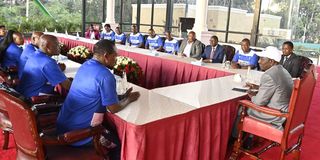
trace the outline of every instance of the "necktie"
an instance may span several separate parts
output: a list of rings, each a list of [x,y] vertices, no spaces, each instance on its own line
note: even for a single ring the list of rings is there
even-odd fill
[[[210,55],[210,59],[213,59],[215,52],[215,48],[212,48],[211,54]]]
[[[286,60],[287,62],[288,57],[286,56],[284,56],[283,64],[285,64]]]

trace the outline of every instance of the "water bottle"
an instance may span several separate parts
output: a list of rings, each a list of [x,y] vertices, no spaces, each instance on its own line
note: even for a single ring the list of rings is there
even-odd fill
[[[246,77],[246,82],[251,83],[252,83],[252,77],[251,72],[251,68],[252,67],[248,66]]]
[[[153,54],[154,54],[154,47],[152,46],[148,47],[150,48],[150,53]]]
[[[127,76],[125,70],[123,73],[123,80],[122,81],[123,85],[121,86],[123,86],[123,90],[126,92],[128,90],[129,86],[129,84],[127,80]]]
[[[80,38],[78,31],[76,35],[76,40],[79,40],[79,36]]]

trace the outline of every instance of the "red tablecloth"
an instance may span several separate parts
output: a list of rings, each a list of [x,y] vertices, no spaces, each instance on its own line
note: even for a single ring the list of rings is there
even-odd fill
[[[141,54],[122,50],[118,49],[118,54],[124,56],[129,57],[135,60],[139,64],[144,74],[143,80],[144,79],[142,86],[148,89],[150,89],[167,86],[192,82],[197,81],[220,77],[224,77],[225,76],[233,74],[231,73],[222,71],[193,65],[191,64],[177,61],[168,59],[151,56]]]
[[[196,66],[191,64],[163,58],[145,55],[141,54],[118,49],[119,55],[129,57],[135,60],[139,64],[142,69],[143,73],[142,87],[149,89],[168,86],[173,85],[186,83],[203,80],[214,78],[222,77],[233,74],[228,72],[212,69],[204,67]],[[59,37],[59,40],[66,45],[69,49],[80,45],[85,46],[91,50],[93,49],[94,44],[88,43],[83,42],[67,38]]]
[[[122,144],[122,150],[121,159],[124,160],[203,160],[224,160],[226,153],[228,140],[236,113],[237,109],[236,104],[240,98],[231,100],[218,104],[202,108],[183,114],[159,120],[142,125],[135,125],[127,122],[115,115],[109,114],[106,117],[115,124]]]

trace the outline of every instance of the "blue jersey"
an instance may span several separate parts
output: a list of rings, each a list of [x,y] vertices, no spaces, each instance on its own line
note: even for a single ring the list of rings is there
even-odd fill
[[[115,34],[112,30],[109,32],[103,31],[100,36],[100,39],[108,39],[106,40],[114,41],[115,39]]]
[[[1,64],[3,68],[12,67],[17,67],[20,59],[20,57],[22,53],[23,49],[19,47],[13,42],[12,42],[6,50],[3,56],[3,61],[1,63],[3,64]]]
[[[258,63],[258,57],[253,50],[249,50],[251,51],[249,53],[245,53],[241,50],[238,50],[235,54],[232,61],[237,62],[239,62],[237,63],[241,65],[239,66],[246,66],[251,65],[256,67]]]
[[[67,78],[62,72],[56,61],[39,50],[37,51],[36,51],[34,56],[29,57],[24,67],[21,77],[20,83],[17,87],[17,90],[26,97],[28,98],[30,97],[39,95],[40,93],[51,94],[53,93],[54,86],[66,80]]]
[[[175,52],[178,52],[179,50],[179,43],[176,39],[172,39],[170,42],[168,39],[166,39],[164,45],[164,49],[166,53],[170,53],[171,54]]]
[[[119,36],[116,32],[115,35],[115,42],[122,43],[120,44],[125,44],[126,42],[126,35],[123,33],[122,32]]]
[[[95,115],[103,115],[106,111],[106,107],[113,105],[118,103],[118,99],[116,91],[116,81],[113,74],[106,67],[96,60],[90,59],[81,66],[77,72],[63,106],[60,111],[57,121],[57,125],[58,133],[60,134],[71,131],[90,127],[92,122]],[[83,145],[91,141],[92,137],[84,140],[77,142],[72,145],[77,146]]]
[[[135,34],[131,33],[128,41],[131,45],[133,47],[139,47],[137,46],[144,42],[144,38],[141,33],[138,33],[134,35]]]
[[[161,37],[157,35],[153,38],[149,36],[148,37],[146,41],[145,47],[146,46],[149,48],[154,47],[152,48],[157,49],[162,46],[163,46],[163,42]]]
[[[24,68],[25,64],[29,58],[30,57],[34,55],[36,50],[38,49],[34,46],[34,45],[30,43],[31,44],[27,44],[24,49],[20,57],[19,62],[19,68],[18,72],[19,78],[21,78],[22,72]]]

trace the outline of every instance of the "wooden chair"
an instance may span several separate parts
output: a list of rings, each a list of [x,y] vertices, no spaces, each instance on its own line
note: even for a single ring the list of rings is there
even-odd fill
[[[0,89],[21,100],[28,104],[32,105],[34,111],[38,112],[37,116],[37,120],[42,129],[51,127],[55,122],[58,115],[58,113],[61,107],[64,100],[61,96],[56,96],[52,95],[52,96],[47,95],[37,96],[32,97],[29,99],[24,98],[21,94],[16,91],[7,84],[5,83],[0,83]],[[3,103],[0,103],[0,127],[4,136],[4,143],[2,148],[4,149],[8,149],[9,139],[9,134],[13,132],[12,127],[12,125],[8,115],[7,108]]]
[[[225,57],[225,61],[230,61],[231,62],[235,54],[235,48],[233,46],[227,45],[223,45],[223,47],[224,47],[226,52]]]
[[[0,103],[7,107],[8,114],[10,118],[12,124],[13,130],[13,134],[15,139],[17,154],[17,159],[39,160],[48,159],[53,159],[57,160],[66,159],[70,160],[75,159],[88,159],[93,160],[107,158],[102,156],[103,149],[99,143],[99,139],[101,134],[105,129],[101,126],[94,127],[82,129],[65,133],[65,134],[58,135],[53,132],[50,133],[45,131],[40,132],[38,127],[36,117],[36,113],[32,110],[30,105],[19,99],[0,89]],[[77,148],[68,146],[68,145],[80,140],[84,139],[90,137],[94,137],[95,146],[96,150],[92,147],[85,147]]]
[[[260,159],[259,155],[271,148],[275,146],[280,146],[281,150],[281,155],[280,159],[283,160],[287,154],[292,153],[295,159],[300,159],[300,148],[304,133],[305,123],[308,113],[314,90],[316,83],[314,68],[313,64],[308,71],[307,70],[302,79],[298,79],[294,81],[294,85],[291,97],[289,104],[288,112],[283,112],[278,110],[272,109],[266,106],[258,106],[254,104],[248,100],[243,100],[239,101],[239,106],[243,107],[241,114],[241,119],[238,125],[239,132],[237,141],[235,142],[233,147],[233,151],[229,159],[239,159],[239,154],[243,153],[255,159]],[[241,132],[245,132],[273,141],[270,145],[255,153],[245,150],[241,147],[242,143],[242,139],[243,133]],[[275,116],[282,117],[286,117],[286,122],[283,130],[279,130],[275,128],[270,124],[255,119],[248,116],[246,112],[248,108],[259,111],[263,113]]]

